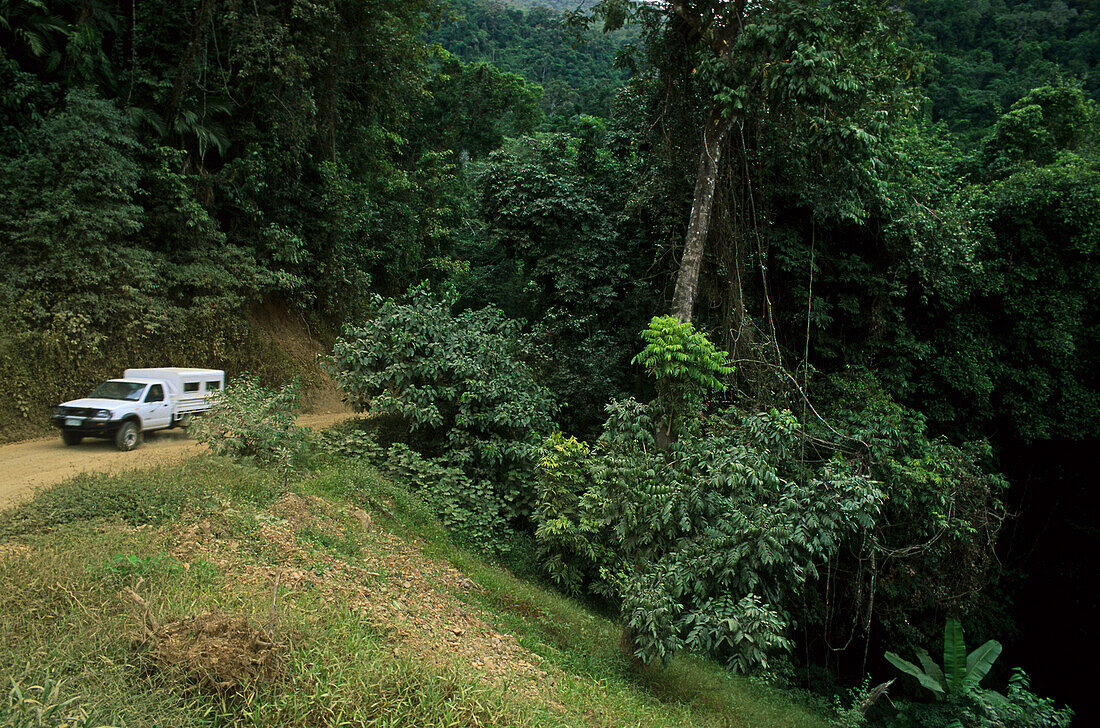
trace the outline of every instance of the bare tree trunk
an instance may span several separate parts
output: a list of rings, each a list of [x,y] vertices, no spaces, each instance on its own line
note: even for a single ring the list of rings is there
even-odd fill
[[[671,309],[671,315],[683,322],[691,322],[698,289],[698,283],[713,205],[720,161],[732,122],[722,118],[717,110],[711,110],[704,126],[703,145],[698,165],[693,204],[683,251],[675,285]]]

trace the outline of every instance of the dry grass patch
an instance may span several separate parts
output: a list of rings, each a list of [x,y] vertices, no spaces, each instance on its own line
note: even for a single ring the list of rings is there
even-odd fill
[[[271,681],[278,675],[279,647],[262,627],[253,626],[246,617],[212,613],[169,622],[149,631],[135,642],[135,648],[147,653],[150,664],[161,671],[180,673],[201,689],[221,691],[237,690],[243,684],[256,680]]]
[[[238,539],[217,537],[230,529],[207,518],[200,523],[174,526],[172,552],[182,560],[209,560],[232,577],[261,587],[280,582],[281,611],[294,611],[296,602],[303,594],[314,594],[324,603],[347,606],[392,643],[394,654],[440,670],[459,669],[500,686],[508,681],[510,689],[535,694],[548,677],[541,659],[520,645],[515,637],[493,628],[484,614],[457,596],[479,588],[453,566],[427,557],[418,546],[376,527],[366,513],[352,505],[337,506],[321,498],[287,493],[258,514],[258,528],[252,539],[265,545],[264,560],[240,561],[242,546]]]

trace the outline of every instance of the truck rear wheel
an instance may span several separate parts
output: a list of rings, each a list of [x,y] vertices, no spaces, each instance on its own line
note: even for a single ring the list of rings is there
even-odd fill
[[[123,423],[116,434],[115,439],[115,443],[119,450],[124,451],[129,451],[134,449],[137,445],[140,439],[140,429],[137,423],[131,420]]]
[[[77,432],[63,430],[60,434],[65,445],[70,446],[78,445],[83,440],[83,435]]]

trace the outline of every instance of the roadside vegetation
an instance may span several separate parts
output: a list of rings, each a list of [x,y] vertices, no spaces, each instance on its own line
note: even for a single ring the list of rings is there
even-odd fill
[[[855,726],[882,712],[868,686],[826,699],[797,688],[789,659],[798,599],[821,559],[838,560],[852,538],[876,541],[885,485],[849,469],[840,453],[802,474],[788,459],[797,447],[797,420],[788,415],[701,418],[696,408],[719,386],[725,358],[688,324],[655,319],[640,357],[662,394],[649,408],[630,400],[608,408],[610,420],[593,448],[557,432],[537,443],[529,436],[532,408],[508,409],[521,395],[490,396],[510,384],[538,400],[539,388],[503,345],[482,327],[501,318],[486,310],[453,322],[428,298],[410,307],[390,303],[370,328],[345,332],[328,364],[348,391],[370,397],[378,411],[315,436],[293,425],[294,387],[268,391],[247,377],[231,383],[194,435],[212,451],[180,465],[111,476],[86,474],[41,492],[31,500],[0,514],[0,649],[11,688],[0,706],[6,726],[192,725]],[[965,653],[958,622],[951,622],[942,671],[918,651],[927,674],[892,653],[885,657],[950,702],[931,706],[902,700],[895,725],[932,716],[1014,726],[1067,725],[1071,714],[1034,695],[1020,672],[1004,693],[978,688],[1001,650],[992,640],[966,659],[967,673],[954,674]],[[450,344],[447,353],[483,375],[437,365],[415,377],[405,370],[445,359],[409,355],[407,346],[374,346],[397,335],[428,343],[430,332],[471,342],[472,353]],[[469,490],[478,482],[509,485],[472,499]],[[499,502],[487,519],[479,503]],[[948,554],[956,536],[940,531]]]
[[[0,723],[15,726],[265,725],[462,726],[826,726],[827,712],[806,706],[798,695],[729,674],[716,664],[684,657],[665,669],[634,670],[620,652],[616,622],[455,545],[420,499],[363,463],[338,462],[317,453],[313,472],[284,482],[273,472],[215,457],[200,457],[176,467],[117,476],[88,476],[60,485],[0,517],[0,655],[0,673],[10,680],[0,701]],[[273,658],[260,659],[269,643]]]
[[[737,724],[756,682],[693,673],[696,657],[716,660],[731,674],[780,679],[832,705],[853,725],[1062,726],[1064,702],[1079,703],[1086,723],[1100,704],[1076,657],[1097,649],[1092,605],[1078,595],[1097,545],[1094,453],[1100,440],[1100,127],[1096,9],[1090,2],[809,0],[554,3],[423,0],[3,0],[0,16],[0,440],[42,434],[52,407],[127,367],[176,365],[226,369],[230,386],[217,413],[194,429],[213,454],[180,469],[106,479],[85,475],[0,518],[10,564],[52,563],[69,578],[11,576],[26,606],[10,615],[16,700],[70,688],[91,699],[97,671],[157,682],[188,661],[176,652],[190,629],[241,637],[257,692],[226,708],[236,676],[205,675],[181,699],[212,713],[263,704],[290,721],[313,722],[347,670],[374,669],[320,656],[292,661],[296,644],[336,655],[383,654],[394,633],[345,625],[353,612],[329,618],[363,643],[341,644],[317,623],[325,590],[404,582],[359,563],[380,532],[417,532],[434,560],[453,561],[480,587],[458,595],[517,633],[521,648],[610,686],[616,721],[680,709]],[[885,657],[933,652],[954,620],[975,643],[1005,645],[980,687],[922,662],[923,674],[952,690],[926,691]],[[290,404],[331,382],[370,420],[310,440],[292,426]],[[487,600],[502,575],[492,563],[542,585],[531,599],[572,628],[559,646],[508,604],[517,581]],[[617,621],[622,634],[580,645],[583,621],[545,587]],[[47,627],[111,642],[80,667],[44,634]],[[529,705],[537,721],[586,703],[567,679]],[[522,690],[488,681],[490,713],[522,722]],[[180,550],[181,529],[195,528],[211,548],[212,571]],[[464,677],[425,703],[425,719],[474,684]],[[433,685],[454,666],[399,653],[428,672]],[[141,650],[122,650],[120,635],[137,621]],[[390,661],[355,680],[386,684]],[[722,685],[709,708],[693,684]],[[212,613],[220,590],[232,596],[226,615]],[[260,563],[298,575],[246,571]]]

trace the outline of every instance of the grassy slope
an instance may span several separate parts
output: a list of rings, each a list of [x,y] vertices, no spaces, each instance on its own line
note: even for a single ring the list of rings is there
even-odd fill
[[[175,467],[116,476],[83,476],[44,492],[33,501],[0,516],[0,673],[23,693],[0,698],[0,725],[39,725],[27,718],[32,700],[58,704],[74,698],[56,717],[77,716],[73,725],[444,726],[825,726],[826,721],[781,691],[729,675],[711,663],[679,658],[668,669],[633,672],[619,655],[617,625],[571,601],[454,547],[416,499],[363,465],[332,463],[309,476],[281,484],[271,473],[204,456]],[[228,693],[198,690],[183,668],[167,669],[151,663],[132,643],[150,614],[160,623],[207,612],[245,615],[257,626],[277,615],[271,632],[283,648],[278,678],[247,681]],[[145,610],[125,592],[129,586],[149,604]]]

